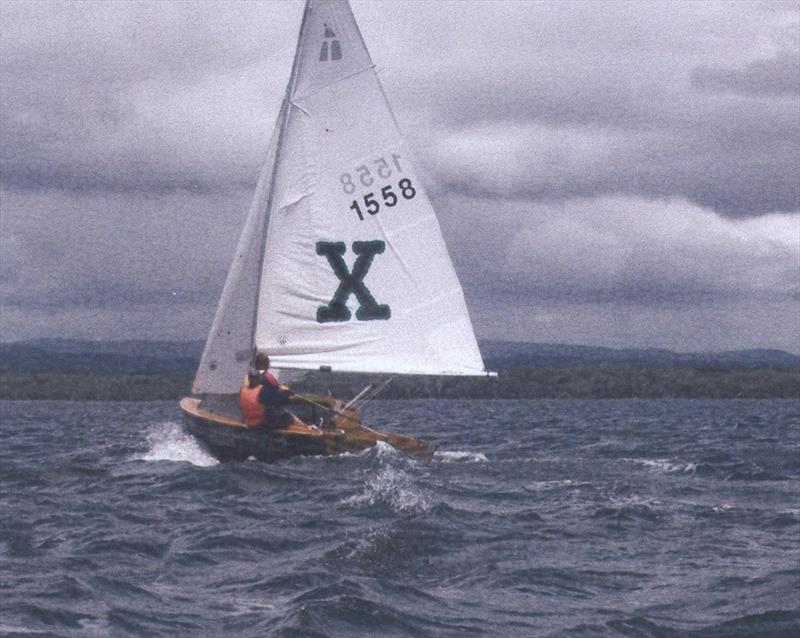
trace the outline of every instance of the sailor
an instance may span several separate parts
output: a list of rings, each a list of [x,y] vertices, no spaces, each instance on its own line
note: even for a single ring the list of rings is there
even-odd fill
[[[260,397],[262,386],[259,372],[252,367],[248,372],[245,382],[240,391],[239,399],[243,420],[248,427],[255,427],[260,425],[264,422],[266,415],[266,406],[261,402]]]
[[[245,384],[240,391],[240,404],[244,421],[250,427],[265,425],[271,428],[279,428],[284,427],[295,421],[297,417],[286,411],[285,407],[290,401],[292,394],[285,386],[281,386],[273,375],[266,371],[250,367]]]
[[[292,422],[299,422],[296,416],[286,411],[285,408],[294,394],[286,385],[280,384],[277,378],[269,372],[270,360],[267,354],[263,352],[257,352],[254,361],[254,367],[259,371],[261,382],[265,387],[262,391],[261,400],[267,407],[267,421],[274,427],[284,427]]]
[[[275,376],[271,374],[268,370],[270,366],[270,361],[268,355],[263,352],[257,352],[254,361],[254,366],[259,372],[262,378],[262,383],[269,384],[274,387],[288,390],[287,386],[281,386]]]

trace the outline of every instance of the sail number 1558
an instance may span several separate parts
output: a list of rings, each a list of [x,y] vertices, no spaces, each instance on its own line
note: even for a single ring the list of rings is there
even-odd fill
[[[395,184],[376,185],[374,191],[364,194],[362,198],[364,210],[370,215],[376,215],[380,210],[382,206],[389,208],[396,206],[400,198],[410,200],[417,194],[410,178],[404,177]],[[402,168],[400,162],[401,157],[396,154],[391,154],[391,164],[384,156],[372,161],[374,172],[382,180],[390,178],[394,172],[402,173]],[[371,187],[376,181],[370,168],[365,164],[355,168],[355,174],[362,187]],[[351,173],[343,173],[340,177],[343,191],[347,194],[353,194],[358,188]],[[353,200],[350,207],[362,222],[365,218],[360,200]],[[393,188],[397,187],[397,193]],[[378,198],[382,199],[382,203]]]
[[[381,210],[381,203],[377,200],[374,192],[369,192],[362,197],[367,214],[375,215]],[[392,189],[393,185],[389,184],[381,187],[380,192],[383,199],[383,205],[389,208],[394,207],[398,202],[398,196]],[[416,194],[416,190],[409,178],[404,178],[399,181],[397,185],[400,195],[404,199],[412,199]],[[358,201],[353,200],[350,209],[353,210],[361,221],[365,219]]]

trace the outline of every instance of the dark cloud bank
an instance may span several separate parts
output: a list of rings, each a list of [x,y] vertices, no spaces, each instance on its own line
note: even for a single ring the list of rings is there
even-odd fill
[[[548,46],[559,52],[560,43],[543,41],[539,50],[534,36],[508,54],[505,40],[496,58],[455,67],[448,59],[426,66],[418,52],[409,61],[401,106],[420,100],[456,137],[478,127],[522,127],[534,125],[552,131],[544,150],[535,134],[505,159],[474,171],[467,157],[440,153],[430,168],[453,189],[481,195],[549,201],[612,194],[642,197],[682,197],[727,216],[738,217],[800,210],[800,117],[800,56],[792,41],[773,56],[752,60],[740,67],[694,64],[678,50],[654,51],[639,42],[641,60],[622,47],[614,60],[602,48],[592,60],[592,41],[575,29],[588,27],[567,7],[560,7],[561,29],[574,43],[568,57],[549,57]],[[251,5],[231,5],[239,11],[222,11],[224,5],[193,9],[190,5],[82,5],[77,16],[41,2],[38,11],[12,11],[6,31],[33,31],[36,19],[56,33],[56,38],[7,36],[3,54],[0,177],[5,188],[127,192],[206,191],[247,187],[254,182],[267,125],[241,133],[242,122],[230,121],[227,126],[237,132],[232,139],[218,133],[207,143],[194,138],[206,133],[204,100],[213,99],[213,83],[229,81],[250,65],[274,63],[263,55],[271,36],[291,41],[294,35],[274,26],[260,49],[246,31],[235,33]],[[630,4],[610,15],[648,34],[649,22],[633,19],[642,9]],[[180,105],[164,95],[200,85],[194,105]],[[192,131],[192,118],[176,119],[169,109],[195,108],[198,130]],[[681,46],[680,23],[672,36],[667,22],[662,38]],[[95,29],[76,26],[82,14],[97,15]],[[489,54],[496,41],[476,39],[472,47]],[[482,25],[467,20],[455,39],[466,31],[481,35]],[[477,7],[497,22],[504,14],[484,4]],[[499,185],[494,178],[514,166],[515,177]],[[51,25],[58,18],[73,24],[76,34]],[[530,22],[545,10],[535,7],[521,16]],[[215,29],[214,15],[230,16],[227,24]],[[676,70],[669,54],[687,66]],[[292,11],[279,16],[291,25]],[[275,21],[262,9],[267,26]],[[541,153],[561,148],[545,160]],[[507,35],[512,43],[520,28]],[[265,121],[270,109],[260,108]],[[456,39],[454,49],[467,44]]]
[[[481,337],[513,333],[513,337],[612,344],[631,334],[632,343],[700,347],[770,344],[797,350],[798,330],[788,319],[798,307],[798,240],[794,237],[800,205],[800,51],[797,8],[743,2],[721,8],[709,3],[660,4],[647,11],[639,4],[525,3],[398,3],[389,5],[352,2],[397,114],[425,170]],[[301,6],[296,3],[89,3],[69,4],[6,2],[0,15],[0,148],[2,339],[67,333],[87,336],[202,337],[207,329],[266,145],[290,64]],[[771,321],[775,339],[765,338],[756,325]],[[658,339],[676,325],[667,343]]]

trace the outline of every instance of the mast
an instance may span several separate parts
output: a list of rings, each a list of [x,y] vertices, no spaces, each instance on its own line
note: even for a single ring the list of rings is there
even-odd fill
[[[306,0],[300,26],[292,69],[279,115],[278,120],[279,131],[275,155],[269,185],[269,191],[261,236],[261,243],[259,251],[257,284],[255,291],[257,299],[261,293],[265,253],[268,236],[270,214],[274,201],[275,190],[274,186],[291,109],[291,99],[297,80],[297,72],[302,53],[303,37],[313,0]],[[254,307],[251,324],[250,337],[250,343],[251,355],[250,364],[253,365],[256,354],[256,329],[260,304],[258,300]]]

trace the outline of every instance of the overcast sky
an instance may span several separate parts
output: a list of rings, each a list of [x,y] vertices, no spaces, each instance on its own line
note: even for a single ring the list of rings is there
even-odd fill
[[[351,0],[352,8],[401,126],[419,161],[466,295],[478,337],[598,345],[703,350],[773,347],[800,352],[800,5],[795,2],[447,2]],[[95,339],[203,339],[207,334],[289,74],[303,2],[14,2],[0,1],[0,340],[68,336]]]

